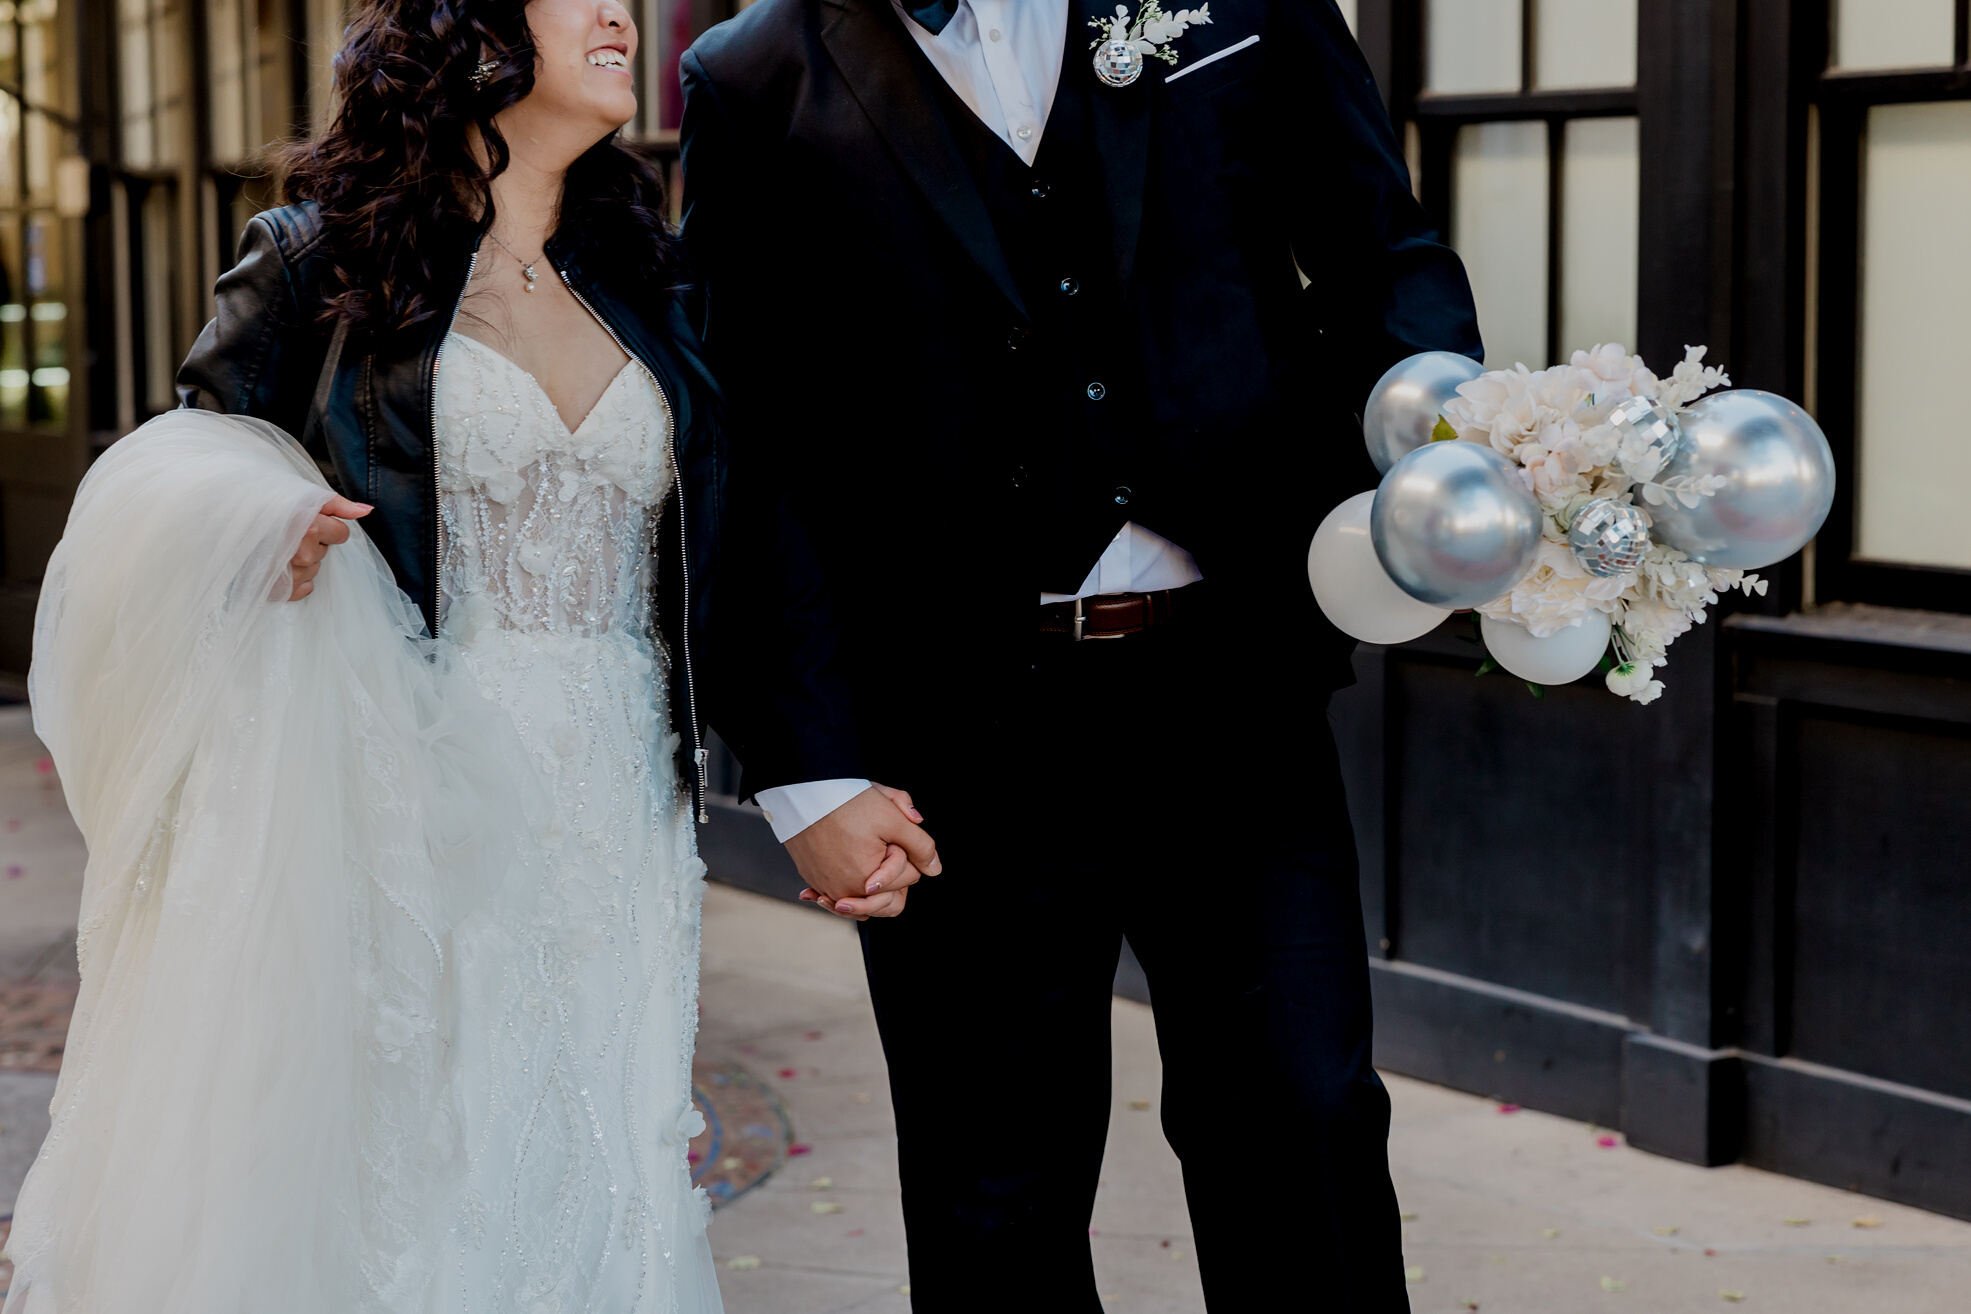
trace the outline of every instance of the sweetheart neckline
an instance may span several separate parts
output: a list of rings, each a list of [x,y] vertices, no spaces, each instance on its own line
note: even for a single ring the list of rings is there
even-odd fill
[[[571,428],[551,396],[533,373],[520,365],[498,349],[470,335],[453,330],[448,336],[469,342],[487,352],[502,365],[522,376],[547,405],[566,437],[572,440],[577,437],[601,409],[622,379],[641,364],[635,356],[629,356],[579,422]]]

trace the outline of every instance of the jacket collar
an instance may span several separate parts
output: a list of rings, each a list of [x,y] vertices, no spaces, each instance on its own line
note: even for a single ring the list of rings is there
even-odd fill
[[[924,80],[938,75],[926,65],[888,0],[823,0],[833,17],[824,17],[821,34],[824,45],[869,120],[958,241],[1013,306],[1027,313],[987,210],[938,107],[938,96]],[[1093,88],[1088,97],[1108,214],[1119,284],[1127,290],[1141,227],[1150,123],[1149,83],[1141,81],[1128,89]],[[1086,21],[1112,13],[1114,0],[1072,0],[1062,79],[1091,78],[1081,33],[1093,31]]]
[[[1147,75],[1125,89],[1092,84],[1087,97],[1108,212],[1119,287],[1127,293],[1142,223],[1152,105],[1152,81]],[[1091,40],[1096,29],[1088,25],[1090,19],[1108,21],[1114,13],[1114,0],[1072,0],[1062,78],[1095,82],[1091,58],[1084,34]]]

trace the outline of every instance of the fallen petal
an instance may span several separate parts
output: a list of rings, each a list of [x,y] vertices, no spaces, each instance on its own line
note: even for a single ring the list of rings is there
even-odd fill
[[[1406,1284],[1419,1284],[1426,1280],[1425,1269],[1421,1266],[1410,1266],[1405,1269]]]
[[[1719,1294],[1722,1299],[1729,1302],[1741,1302],[1746,1298],[1742,1291],[1731,1289],[1720,1289]]]
[[[788,1147],[787,1154],[793,1157],[806,1155],[812,1152],[812,1146],[807,1144],[797,1143]]]
[[[817,1190],[824,1190],[831,1189],[833,1185],[832,1177],[823,1176],[815,1178],[811,1183],[810,1189]]]
[[[1868,1229],[1880,1228],[1884,1225],[1882,1220],[1878,1217],[1873,1215],[1867,1215],[1852,1219],[1852,1225],[1857,1228]]]
[[[811,1209],[814,1214],[821,1215],[830,1215],[842,1212],[844,1207],[840,1203],[829,1201],[811,1203]]]
[[[1603,1276],[1600,1280],[1601,1289],[1607,1292],[1616,1292],[1624,1290],[1626,1286],[1625,1282],[1609,1276]]]
[[[746,1271],[759,1269],[762,1265],[762,1261],[758,1256],[750,1255],[741,1255],[729,1259],[726,1264],[727,1269],[733,1271]]]

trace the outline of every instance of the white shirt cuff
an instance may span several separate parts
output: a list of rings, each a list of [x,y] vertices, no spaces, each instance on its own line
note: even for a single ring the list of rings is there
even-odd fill
[[[759,791],[756,797],[777,840],[783,843],[872,786],[870,780],[842,778],[793,784]]]

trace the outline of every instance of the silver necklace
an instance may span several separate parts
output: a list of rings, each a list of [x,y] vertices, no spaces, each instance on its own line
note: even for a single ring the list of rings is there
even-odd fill
[[[537,257],[532,262],[519,257],[513,249],[489,229],[486,234],[520,264],[522,273],[526,281],[525,291],[530,293],[534,290],[537,276],[536,267],[542,257]]]

